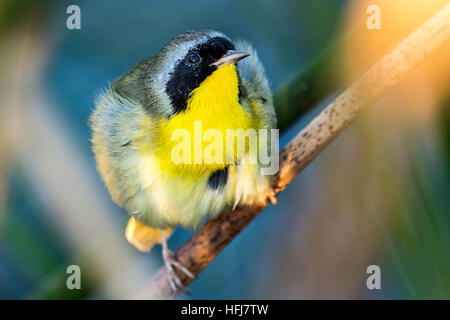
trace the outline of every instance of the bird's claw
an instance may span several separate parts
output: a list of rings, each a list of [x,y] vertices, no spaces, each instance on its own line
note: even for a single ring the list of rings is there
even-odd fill
[[[268,201],[272,203],[273,205],[277,205],[276,191],[275,193],[274,189],[271,189],[268,194],[267,197]]]
[[[185,287],[180,279],[176,274],[174,268],[178,269],[192,279],[196,278],[195,275],[179,262],[175,260],[174,255],[171,251],[167,249],[168,250],[163,250],[163,258],[166,272],[168,280],[170,287],[173,292],[177,292],[180,290],[188,294],[191,292]]]

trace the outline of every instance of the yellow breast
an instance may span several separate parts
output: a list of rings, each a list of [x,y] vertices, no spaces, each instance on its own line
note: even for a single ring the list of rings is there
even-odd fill
[[[251,121],[239,102],[238,76],[235,65],[228,65],[218,69],[207,78],[192,92],[187,104],[186,110],[169,119],[159,120],[157,134],[158,145],[155,151],[161,161],[162,169],[169,173],[180,174],[181,169],[187,174],[199,175],[222,169],[227,165],[226,138],[227,129],[241,129],[246,130],[251,128]],[[175,164],[170,157],[175,148],[180,147],[180,143],[189,143],[192,151],[189,155],[183,154],[184,159],[190,158],[190,163]],[[208,156],[217,156],[217,143],[220,143],[223,150],[220,163],[212,163]],[[186,135],[190,136],[190,141],[186,142]],[[199,153],[203,156],[199,162]],[[217,139],[221,135],[223,139]]]

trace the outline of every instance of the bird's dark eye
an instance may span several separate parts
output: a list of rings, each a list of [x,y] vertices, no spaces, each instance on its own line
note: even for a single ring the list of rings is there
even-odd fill
[[[200,62],[201,58],[197,53],[193,52],[188,55],[188,62],[192,64],[196,64]]]

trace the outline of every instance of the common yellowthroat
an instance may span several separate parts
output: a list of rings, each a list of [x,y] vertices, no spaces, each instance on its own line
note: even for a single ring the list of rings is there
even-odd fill
[[[141,251],[149,251],[155,243],[162,243],[163,258],[171,288],[175,290],[182,288],[182,284],[173,271],[174,266],[192,277],[192,273],[174,259],[166,243],[174,227],[196,228],[208,217],[215,217],[226,208],[238,205],[250,205],[259,201],[275,201],[271,187],[271,176],[260,172],[261,163],[248,161],[248,157],[254,156],[268,145],[260,142],[256,148],[230,146],[217,138],[226,136],[232,129],[239,137],[245,130],[254,129],[259,141],[262,130],[270,130],[277,126],[272,100],[272,96],[264,70],[253,48],[246,42],[232,42],[225,34],[215,31],[204,30],[186,32],[175,37],[157,54],[140,62],[119,78],[96,100],[96,107],[90,119],[93,149],[100,174],[115,203],[125,209],[131,216],[125,231],[126,239]],[[195,159],[197,150],[203,155],[208,147],[204,137],[195,131],[200,124],[203,133],[213,128],[216,150],[211,153],[213,158],[221,160],[213,162]],[[186,146],[193,146],[193,152],[182,150],[184,162],[174,161],[173,156],[178,150],[177,132],[185,133],[193,138]],[[226,155],[219,154],[220,148]]]

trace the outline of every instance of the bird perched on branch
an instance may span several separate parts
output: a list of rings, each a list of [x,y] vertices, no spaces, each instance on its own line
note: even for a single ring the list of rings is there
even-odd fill
[[[167,240],[174,227],[195,228],[207,218],[216,216],[226,208],[241,205],[251,205],[259,201],[276,201],[271,186],[271,175],[262,174],[259,160],[255,163],[247,160],[264,149],[270,149],[267,143],[258,143],[256,149],[245,146],[228,145],[220,136],[225,137],[232,129],[239,139],[250,129],[255,129],[257,141],[261,142],[261,129],[269,130],[277,126],[270,89],[262,66],[253,48],[245,42],[233,42],[223,33],[206,30],[186,32],[175,37],[156,55],[143,60],[114,82],[96,101],[96,107],[90,119],[93,149],[100,174],[114,201],[131,215],[125,232],[126,238],[141,251],[149,251],[155,243],[162,243],[164,262],[172,290],[184,289],[181,282],[174,272],[175,267],[193,278],[191,272],[174,259],[172,252],[167,248]],[[192,146],[192,150],[180,150],[180,138],[188,139],[184,146]],[[215,161],[196,157],[209,153]],[[207,137],[196,132],[200,125],[202,132],[214,133]],[[211,152],[211,143],[215,146]]]

